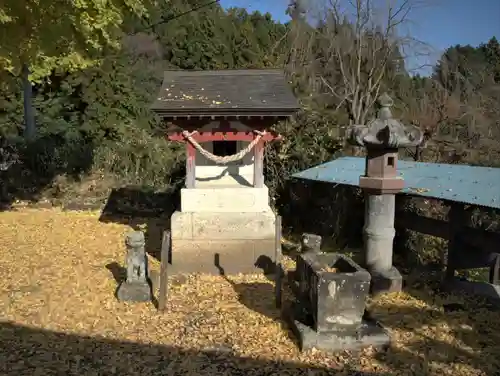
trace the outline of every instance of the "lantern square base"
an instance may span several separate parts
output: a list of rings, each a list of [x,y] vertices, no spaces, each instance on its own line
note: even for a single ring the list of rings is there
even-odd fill
[[[371,272],[371,284],[370,291],[372,295],[375,295],[383,293],[401,292],[403,285],[403,278],[400,272],[394,267],[384,272]]]
[[[299,347],[301,351],[306,351],[314,348],[320,350],[330,352],[336,352],[348,350],[353,351],[360,350],[367,347],[372,346],[379,349],[383,349],[390,345],[390,337],[387,331],[379,324],[375,320],[365,317],[360,326],[356,329],[348,330],[342,329],[337,331],[333,330],[326,332],[318,332],[314,330],[312,315],[302,308],[299,303],[293,302],[288,305],[283,311],[284,317],[298,341]]]

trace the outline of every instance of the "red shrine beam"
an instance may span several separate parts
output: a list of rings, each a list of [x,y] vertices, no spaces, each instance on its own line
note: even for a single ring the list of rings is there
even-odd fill
[[[250,131],[236,132],[230,132],[218,131],[212,132],[197,132],[191,135],[194,140],[198,142],[221,141],[246,141],[250,142],[254,140],[257,135],[256,133]],[[182,132],[175,132],[166,136],[171,141],[185,141],[186,139]],[[261,139],[263,141],[281,140],[281,135],[274,134],[268,132],[263,135]]]

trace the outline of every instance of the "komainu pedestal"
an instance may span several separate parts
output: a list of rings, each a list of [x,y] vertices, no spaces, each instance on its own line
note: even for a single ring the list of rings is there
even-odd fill
[[[297,269],[301,294],[297,298],[298,303],[293,303],[288,309],[288,318],[293,331],[298,338],[302,350],[314,348],[330,351],[355,350],[367,346],[381,347],[389,344],[389,337],[385,330],[373,320],[369,319],[365,313],[365,306],[370,287],[370,274],[347,256],[335,253],[320,253],[308,252],[300,255],[297,260]]]
[[[126,280],[121,283],[117,291],[117,298],[121,301],[143,302],[152,300],[151,282],[150,282],[148,272],[148,262],[145,250],[145,238],[142,232],[136,231],[127,235],[125,243],[127,248],[126,264],[127,276]]]

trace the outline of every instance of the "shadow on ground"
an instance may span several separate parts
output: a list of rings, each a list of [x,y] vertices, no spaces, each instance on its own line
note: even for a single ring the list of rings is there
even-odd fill
[[[410,365],[413,374],[444,374],[452,369],[456,370],[457,375],[491,375],[500,373],[500,324],[498,324],[498,304],[487,299],[469,296],[449,294],[439,288],[441,279],[439,275],[410,279],[406,289],[407,301],[416,300],[406,306],[405,298],[397,296],[382,298],[379,304],[369,308],[370,317],[380,321],[385,327],[391,331],[393,340],[398,341],[386,351],[376,352],[373,356],[379,362],[388,366],[397,374],[405,374],[404,370]],[[275,293],[274,284],[265,282],[243,283],[234,282],[230,277],[223,276],[238,295],[239,302],[251,310],[277,321],[282,322],[281,312],[275,307]],[[294,295],[284,276],[283,303]],[[362,368],[363,364],[353,355],[351,363],[354,368]],[[400,333],[411,333],[412,339],[407,338],[401,341]],[[268,277],[272,282],[275,277],[269,273]],[[289,332],[290,339],[296,342],[294,336]]]
[[[268,375],[275,374],[298,375],[336,375],[338,370],[315,367],[292,363],[257,360],[235,356],[229,353],[208,351],[185,350],[175,347],[117,341],[102,338],[78,336],[31,328],[3,322],[0,326],[0,374],[7,376],[30,375],[122,375],[205,375],[209,376],[221,374],[228,375]]]
[[[116,262],[113,262],[106,265],[105,266],[108,271],[112,274],[113,278],[117,284],[118,285],[126,280],[127,276],[126,268],[122,266]]]
[[[180,206],[180,200],[179,191],[165,192],[155,192],[146,190],[139,187],[123,187],[112,191],[102,212],[99,220],[104,223],[117,223],[127,225],[131,227],[135,230],[141,230],[145,232],[146,248],[147,253],[159,260],[161,252],[162,232],[170,228],[170,218],[173,213]]]
[[[393,333],[393,339],[404,333],[411,333],[412,338],[406,337],[404,346],[392,346],[388,352],[375,354],[377,359],[397,369],[407,367],[410,363],[413,374],[445,374],[452,372],[457,375],[487,375],[500,374],[500,327],[498,319],[499,309],[498,302],[485,298],[464,294],[458,291],[451,292],[443,288],[442,280],[444,276],[442,272],[414,270],[405,276],[404,295],[388,295],[372,306],[370,311],[373,317],[378,320]]]
[[[239,282],[234,282],[231,278],[227,276],[223,268],[220,266],[216,256],[215,264],[219,271],[220,276],[229,283],[236,293],[241,304],[253,311],[275,320],[281,320],[281,315],[280,311],[277,307],[276,291],[275,287],[277,267],[273,261],[268,256],[260,256],[256,261],[255,266],[261,270],[265,278],[272,283],[262,282],[253,282],[249,283]],[[285,275],[283,269],[279,268],[282,282]],[[286,283],[282,283],[282,292],[288,289]]]
[[[411,366],[413,374],[445,374],[453,369],[453,373],[459,375],[490,375],[497,374],[500,370],[500,363],[498,359],[500,337],[498,333],[489,329],[490,322],[480,317],[484,314],[484,307],[474,308],[457,303],[437,304],[433,307],[410,308],[394,304],[385,305],[384,310],[390,312],[390,316],[383,319],[383,324],[393,332],[400,330],[412,331],[415,340],[407,341],[405,346],[392,346],[389,351],[375,355],[377,360],[390,365],[395,369]],[[437,327],[440,331],[432,331],[428,329],[432,326]]]
[[[238,299],[241,304],[253,311],[275,320],[281,320],[280,310],[276,308],[275,297],[275,290],[274,285],[265,282],[241,283],[235,283],[226,277],[225,279],[229,282],[234,290],[238,295]]]

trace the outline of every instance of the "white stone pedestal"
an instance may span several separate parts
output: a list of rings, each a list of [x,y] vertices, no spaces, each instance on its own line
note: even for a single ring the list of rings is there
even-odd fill
[[[267,187],[257,188],[242,186],[216,187],[218,186],[201,186],[193,189],[183,188],[181,191],[181,212],[223,212],[227,213],[234,212],[254,213],[263,212],[271,210],[269,206],[269,193]]]
[[[268,204],[269,199],[267,186],[263,188],[233,187],[214,187],[187,189],[181,190],[181,210],[174,213],[171,218],[172,253],[171,258],[172,263],[171,268],[173,274],[184,273],[232,274],[261,272],[264,265],[271,267],[274,262],[275,254],[275,226],[276,216]]]

